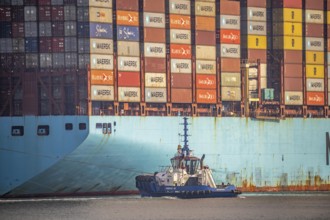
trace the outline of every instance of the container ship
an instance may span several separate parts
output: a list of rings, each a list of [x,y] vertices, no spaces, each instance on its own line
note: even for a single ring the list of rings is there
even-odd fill
[[[218,0],[0,0],[0,195],[4,197],[50,195],[122,194],[138,192],[135,186],[135,176],[152,172],[167,161],[172,156],[172,147],[181,143],[182,117],[189,117],[190,147],[195,150],[194,155],[206,154],[207,163],[212,169],[215,181],[234,184],[244,191],[283,191],[330,190],[329,139],[330,123],[329,119],[330,91],[329,71],[330,59],[330,1],[318,0],[245,0],[239,1]]]

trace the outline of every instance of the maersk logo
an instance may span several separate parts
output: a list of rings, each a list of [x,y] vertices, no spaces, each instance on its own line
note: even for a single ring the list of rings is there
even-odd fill
[[[308,46],[313,47],[321,47],[322,46],[322,42],[320,41],[308,41]]]
[[[223,53],[229,54],[227,53],[232,54],[238,54],[239,52],[237,48],[228,48],[224,47],[223,49]]]
[[[309,18],[312,20],[321,20],[322,18],[321,14],[309,14]]]
[[[265,27],[261,25],[250,25],[250,30],[255,31],[264,31],[265,29]]]
[[[189,35],[188,34],[184,34],[180,33],[182,34],[176,34],[175,33],[174,38],[179,39],[189,39]]]
[[[174,64],[174,68],[175,67],[178,69],[189,69],[189,64],[185,63],[178,63]]]
[[[250,11],[250,16],[253,17],[265,17],[265,13],[262,11]]]
[[[199,64],[198,68],[201,70],[214,70],[214,65],[210,64]]]
[[[124,93],[123,91],[124,97],[128,97],[133,98],[134,97],[138,97],[138,92],[134,91],[125,91]]]
[[[93,46],[93,47],[99,49],[103,49],[107,50],[111,49],[111,44],[105,43],[95,43],[94,41]]]
[[[181,10],[188,10],[188,5],[186,4],[173,3],[172,5],[172,9]]]
[[[133,67],[137,67],[137,61],[122,61],[121,64],[122,66]]]
[[[238,25],[238,19],[229,19],[223,18],[223,19],[222,23],[226,25]]]
[[[164,92],[150,92],[149,95],[149,97],[154,98],[164,98]]]
[[[311,84],[310,82],[310,87],[313,88],[323,88],[322,83],[320,82],[312,82]]]
[[[200,9],[200,11],[211,12],[213,12],[213,7],[209,6],[201,6]]]
[[[163,83],[164,81],[163,77],[151,77],[150,80],[151,82],[156,83]]]
[[[162,51],[164,51],[162,47],[148,47],[148,51],[151,53],[159,53],[160,54],[164,52]]]
[[[146,19],[147,22],[152,23],[163,23],[163,18],[161,17],[155,17],[147,16]]]
[[[96,58],[95,60],[94,58],[94,63],[104,65],[110,65],[111,64],[111,60],[109,59],[100,58]]]
[[[111,94],[111,90],[103,89],[97,89],[94,93],[95,95],[100,96],[110,96]]]
[[[300,101],[301,100],[301,96],[297,95],[292,95],[287,97],[289,98],[286,100],[291,101]]]

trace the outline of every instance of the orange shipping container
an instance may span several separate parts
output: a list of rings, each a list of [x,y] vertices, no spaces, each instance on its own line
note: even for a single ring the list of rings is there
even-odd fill
[[[170,52],[171,58],[173,58],[186,59],[191,58],[192,53],[191,46],[192,45],[180,44],[171,44],[170,47]]]
[[[118,10],[117,13],[117,24],[120,25],[138,26],[139,26],[139,13],[134,11],[122,11]]]
[[[211,75],[207,74],[208,75],[200,74],[196,74],[196,85],[197,89],[216,89],[216,77],[215,75]]]
[[[215,17],[208,17],[196,16],[195,24],[196,30],[213,31],[215,31]]]
[[[174,103],[191,103],[192,101],[192,90],[190,89],[176,89],[172,88],[171,91],[171,102]]]
[[[121,87],[139,87],[140,85],[140,72],[118,72],[118,86]]]
[[[191,25],[190,16],[186,16],[173,14],[170,14],[170,28],[173,29],[190,29],[191,27]]]
[[[94,85],[113,85],[114,81],[113,80],[113,71],[111,70],[91,70],[91,84]]]
[[[197,97],[197,103],[216,103],[216,90],[206,90],[201,89],[197,90],[196,99]]]
[[[220,42],[223,43],[236,44],[240,44],[240,30],[231,30],[221,29],[220,32]]]
[[[324,93],[322,92],[309,92],[305,93],[307,94],[307,105],[313,105],[320,106],[324,105],[324,99],[325,101]]]

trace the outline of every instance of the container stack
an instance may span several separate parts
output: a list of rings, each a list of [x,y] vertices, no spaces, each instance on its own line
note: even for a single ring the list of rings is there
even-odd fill
[[[306,59],[305,57],[306,65],[306,79],[305,83],[306,87],[306,95],[305,97],[307,106],[323,106],[325,102],[324,87],[324,9],[324,0],[305,0],[305,41]]]
[[[280,82],[281,64],[283,64],[284,96],[284,104],[288,106],[301,106],[303,103],[303,55],[302,51],[303,47],[302,34],[303,18],[302,1],[300,0],[295,1],[285,0],[273,1],[273,49],[272,55],[276,58],[273,62],[273,72],[277,75],[272,75],[273,78],[277,78]]]
[[[217,100],[217,90],[216,65],[216,9],[215,0],[211,1],[195,1],[195,49],[196,53],[195,57],[196,59],[195,63],[196,83],[196,102],[204,104],[216,104]]]
[[[220,1],[218,9],[220,13],[219,24],[219,39],[217,43],[218,47],[217,51],[221,61],[220,68],[221,92],[221,101],[241,101],[241,82],[240,65],[241,51],[240,44],[241,40],[240,35],[240,19],[241,21],[240,12],[240,3],[233,1]]]
[[[327,80],[328,86],[328,106],[330,106],[330,0],[327,0],[327,75],[324,76],[327,77],[328,81]]]
[[[87,33],[89,42],[83,38],[79,39],[79,50],[83,49],[82,52],[89,51],[90,55],[91,91],[91,101],[114,101],[113,70],[113,43],[112,36],[113,38],[112,29],[112,1],[101,1],[89,0],[89,6],[88,10],[89,14],[89,19],[85,7],[78,8],[78,18],[82,20],[80,24],[78,21],[79,29],[78,35],[84,36]],[[85,59],[83,54],[80,54],[79,61],[81,69]],[[83,31],[85,28],[85,18],[89,23],[89,32]],[[98,106],[94,102],[94,109],[98,107],[102,109],[102,105]]]
[[[140,86],[141,86],[140,63],[140,44],[139,21],[139,0],[128,0],[124,1],[120,0],[116,0],[116,5],[117,34],[117,57],[118,79],[118,102],[140,102],[141,98],[141,91]]]
[[[192,67],[191,24],[191,2],[184,0],[170,0],[168,4],[169,16],[169,29],[168,31],[169,35],[167,40],[169,40],[170,58],[171,89],[171,103],[192,103]]]
[[[150,103],[166,103],[167,99],[167,91],[166,87],[167,83],[166,70],[166,39],[165,22],[166,24],[165,15],[165,2],[162,0],[143,0],[143,16],[144,46],[144,68],[145,98],[145,102]]]

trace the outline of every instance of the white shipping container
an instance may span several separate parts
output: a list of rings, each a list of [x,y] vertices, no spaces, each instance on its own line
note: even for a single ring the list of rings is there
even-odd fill
[[[240,16],[226,15],[221,15],[220,18],[220,29],[229,29],[240,30]]]
[[[118,56],[136,56],[136,57],[140,56],[140,46],[139,42],[120,41],[119,41],[117,41],[117,50]]]
[[[99,7],[112,8],[112,0],[84,0],[88,2],[89,6],[95,6]]]
[[[41,37],[52,36],[51,22],[39,22],[39,36]]]
[[[144,27],[164,28],[165,28],[165,14],[163,13],[158,13],[144,12]]]
[[[247,24],[247,33],[243,33],[243,34],[254,35],[261,35],[263,36],[267,35],[267,24],[266,22],[254,21],[248,21]]]
[[[24,6],[24,20],[27,21],[36,21],[37,19],[37,7],[35,6]]]
[[[140,102],[140,88],[138,87],[118,87],[118,101],[121,102]]]
[[[258,69],[256,68],[249,68],[248,72],[249,70],[249,74],[248,74],[250,78],[257,77],[258,73]]]
[[[303,92],[293,91],[285,91],[285,105],[302,105],[303,103]]]
[[[191,59],[171,59],[171,72],[174,73],[180,73],[191,74],[192,72],[192,64]]]
[[[52,68],[52,54],[50,53],[40,53],[40,68]]]
[[[309,37],[304,38],[306,39],[305,42],[306,42],[305,47],[306,45],[306,50],[317,51],[324,51],[324,39],[322,38],[317,38]]]
[[[241,91],[240,87],[222,87],[221,89],[221,93],[222,101],[241,101]]]
[[[170,41],[171,43],[186,44],[191,44],[191,31],[189,30],[183,30],[175,29],[171,29],[170,32]]]
[[[199,74],[216,74],[216,61],[204,60],[196,60],[196,73]]]
[[[250,79],[249,82],[248,87],[249,85],[249,91],[254,91],[258,89],[258,81],[255,79]]]
[[[216,13],[216,8],[215,3],[210,2],[206,2],[196,1],[195,4],[195,15],[198,16],[209,16],[214,17]]]
[[[260,76],[263,77],[267,77],[267,64],[261,63],[260,66]]]
[[[102,39],[90,38],[90,53],[101,54],[113,54],[113,40],[111,39]]]
[[[121,71],[140,71],[140,57],[132,57],[118,56],[118,70]]]
[[[232,44],[221,44],[221,57],[234,58],[240,58],[241,54],[240,56],[240,45]]]
[[[324,12],[319,10],[305,10],[305,22],[308,23],[312,23],[323,24],[324,22]]]
[[[145,86],[148,87],[165,88],[166,86],[166,74],[164,73],[145,73]]]
[[[307,92],[313,92],[324,91],[324,79],[307,78],[306,80],[307,88]]]
[[[240,87],[241,85],[241,74],[239,73],[230,73],[222,72],[221,75],[221,86],[228,87]]]
[[[196,46],[196,59],[209,60],[215,60],[216,58],[216,47],[214,46]]]
[[[150,103],[165,103],[167,100],[167,93],[166,88],[147,88],[146,86],[145,91],[145,101]]]
[[[267,18],[267,15],[266,8],[252,7],[248,7],[246,8],[241,8],[241,14],[243,19],[245,20],[245,19],[249,21],[262,21],[266,22]]]
[[[91,69],[100,69],[109,70],[113,70],[113,55],[107,55],[91,54],[90,57],[90,61]]]
[[[260,80],[260,87],[261,89],[268,88],[267,85],[267,77],[261,77]]]
[[[114,87],[109,85],[91,85],[91,100],[96,101],[113,101],[114,99]]]
[[[147,57],[164,58],[166,57],[166,44],[162,43],[144,43],[144,56]]]
[[[110,23],[112,23],[112,9],[108,8],[101,8],[93,7],[89,7],[89,18],[90,22]]]
[[[170,0],[169,5],[169,10],[170,14],[174,14],[189,15],[191,14],[191,9],[190,11],[191,6],[190,1],[182,0]]]

